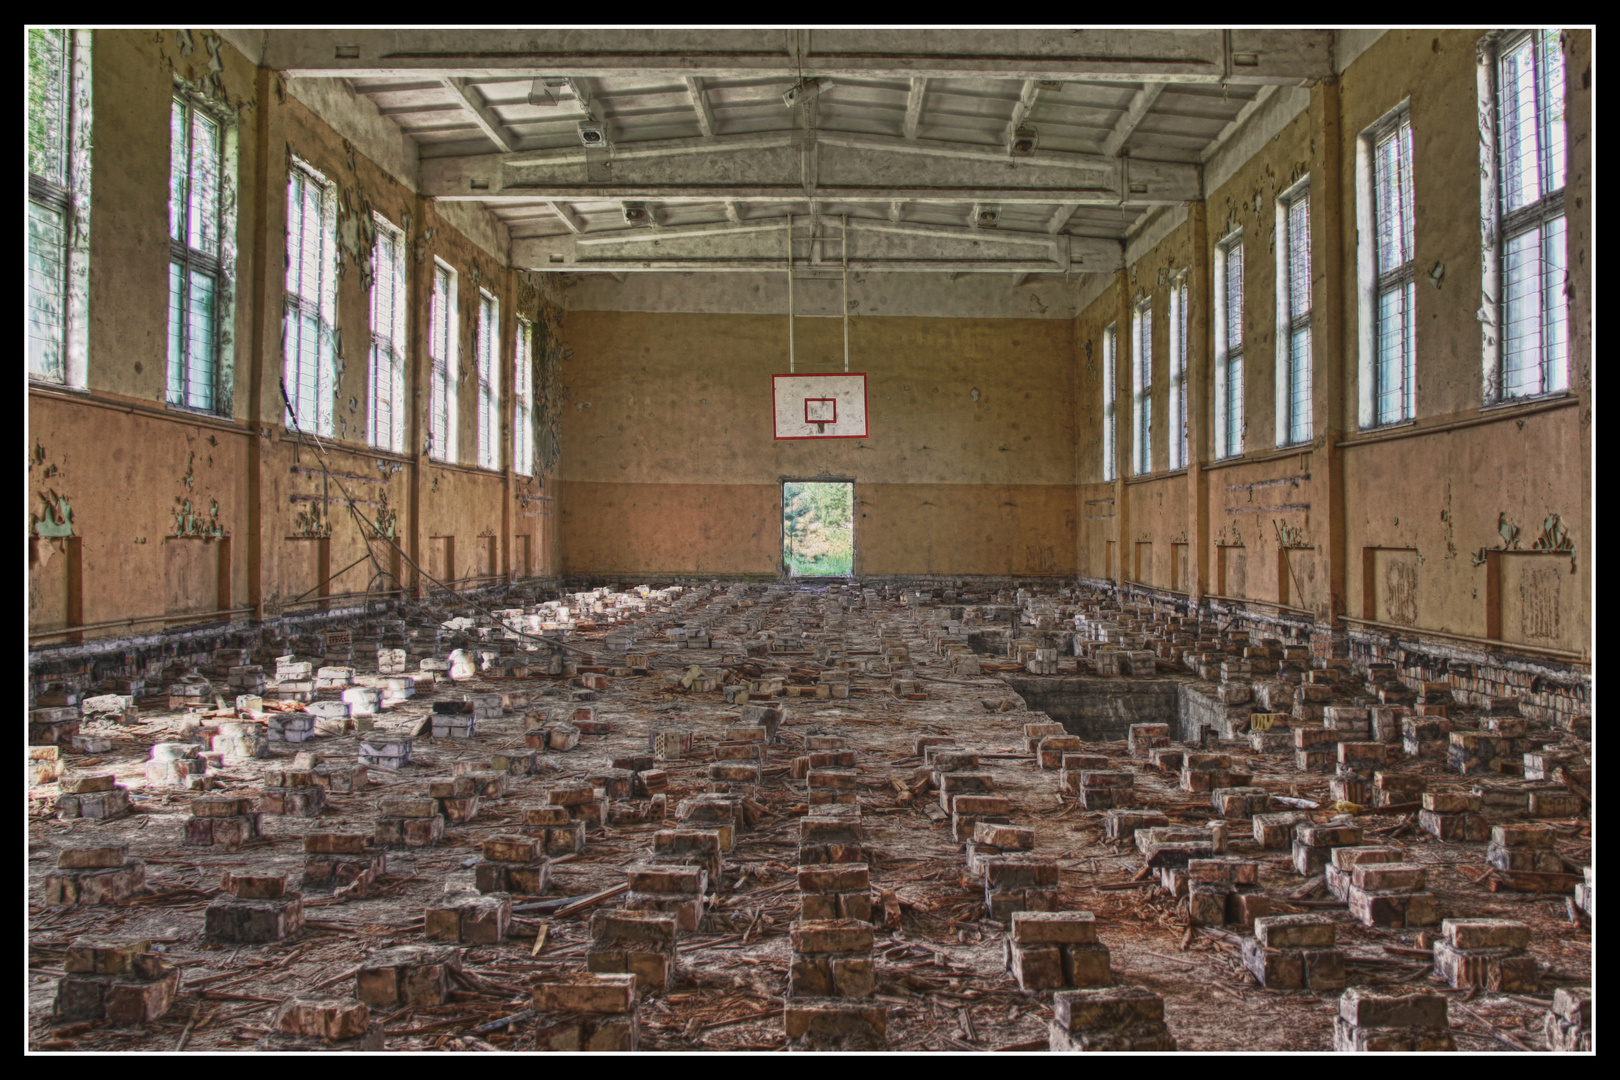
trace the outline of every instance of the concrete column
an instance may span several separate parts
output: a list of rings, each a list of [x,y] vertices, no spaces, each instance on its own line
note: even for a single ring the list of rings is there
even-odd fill
[[[1329,588],[1328,603],[1317,607],[1316,618],[1326,631],[1341,629],[1337,620],[1346,613],[1346,516],[1342,450],[1337,448],[1347,429],[1347,403],[1356,401],[1350,393],[1346,347],[1347,331],[1344,320],[1344,287],[1355,287],[1355,266],[1345,261],[1346,239],[1354,240],[1354,214],[1346,212],[1346,199],[1354,194],[1346,189],[1344,170],[1345,135],[1340,122],[1340,87],[1337,79],[1327,79],[1312,87],[1309,111],[1316,156],[1311,177],[1313,426],[1316,434],[1313,466],[1320,470],[1323,482],[1323,526]]]
[[[1592,144],[1593,100],[1591,85],[1592,30],[1564,30],[1567,144],[1569,156],[1565,198],[1569,319],[1568,355],[1570,391],[1579,396],[1579,453],[1589,481],[1581,486],[1581,520],[1585,535],[1574,535],[1580,566],[1579,588],[1590,591],[1595,547],[1587,537],[1595,536],[1592,477],[1595,472],[1592,421],[1592,331],[1593,289],[1595,278],[1595,245],[1592,227]],[[1590,627],[1582,645],[1582,653],[1590,658],[1592,647]]]
[[[1130,390],[1132,365],[1134,361],[1130,329],[1129,266],[1116,272],[1117,297],[1116,302],[1114,384],[1112,388],[1115,420],[1115,541],[1114,580],[1117,586],[1128,580],[1125,569],[1129,554],[1130,519],[1125,480],[1131,467],[1134,430],[1132,420]]]
[[[508,266],[502,269],[503,290],[502,323],[500,330],[501,346],[497,364],[503,389],[500,407],[501,422],[498,436],[503,442],[498,459],[503,463],[502,472],[501,540],[500,560],[507,584],[514,582],[515,575],[513,554],[515,545],[513,508],[515,484],[513,452],[513,438],[515,430],[515,379],[516,335],[518,308],[517,272]]]
[[[1188,414],[1187,520],[1190,561],[1188,590],[1195,609],[1209,590],[1212,561],[1209,540],[1208,478],[1204,468],[1211,455],[1211,402],[1212,342],[1211,338],[1212,274],[1206,202],[1200,201],[1190,204],[1188,218],[1193,250],[1188,289],[1188,346],[1186,387]]]
[[[422,566],[425,556],[421,508],[427,459],[424,450],[430,425],[427,413],[431,400],[430,385],[431,363],[428,353],[433,264],[431,257],[415,263],[407,254],[407,288],[411,318],[407,335],[409,343],[407,357],[411,403],[411,422],[406,436],[411,440],[410,493],[405,533],[396,538],[416,565]],[[424,229],[428,202],[419,195],[413,198],[412,223],[420,234]],[[409,569],[405,575],[419,600],[427,596],[427,582],[415,569]]]
[[[271,221],[277,217],[273,208],[285,205],[285,198],[271,199],[271,174],[282,176],[285,154],[272,154],[272,128],[279,128],[280,111],[271,104],[278,74],[261,66],[255,76],[255,97],[259,106],[253,113],[254,131],[257,141],[254,176],[239,179],[248,196],[237,201],[242,215],[252,214],[253,258],[251,287],[238,295],[256,311],[249,348],[245,352],[247,367],[248,418],[254,433],[248,444],[248,482],[245,550],[247,565],[247,603],[254,608],[253,620],[264,620],[265,549],[263,533],[266,514],[264,503],[267,435],[280,427],[282,408],[276,378],[269,355],[278,334],[284,273],[271,273],[271,266],[281,266],[285,255],[284,228],[281,241],[271,244]]]

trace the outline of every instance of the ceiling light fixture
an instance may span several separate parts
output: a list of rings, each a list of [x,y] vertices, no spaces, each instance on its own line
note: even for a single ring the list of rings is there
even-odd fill
[[[783,95],[784,105],[789,108],[808,101],[832,85],[830,80],[817,78],[804,81],[786,91]]]
[[[594,121],[582,121],[576,126],[582,145],[588,148],[598,148],[607,146],[609,142],[609,133],[606,123]]]
[[[1034,154],[1038,140],[1035,127],[1025,126],[1015,130],[1009,142],[1009,155],[1013,157],[1030,157]]]
[[[550,77],[537,77],[533,81],[527,97],[527,103],[532,106],[543,107],[554,107],[558,105],[558,100],[554,90],[565,88],[567,83],[567,79]]]
[[[627,224],[634,226],[648,225],[652,223],[651,213],[645,203],[639,202],[626,201],[622,205],[623,218]]]

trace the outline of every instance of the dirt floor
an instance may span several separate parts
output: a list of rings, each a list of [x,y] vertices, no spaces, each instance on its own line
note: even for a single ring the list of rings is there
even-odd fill
[[[1181,1051],[1328,1051],[1338,995],[1262,990],[1240,965],[1235,939],[1190,928],[1179,905],[1153,880],[1136,881],[1141,856],[1103,840],[1101,815],[1060,796],[1058,770],[1041,770],[1025,748],[1022,724],[1047,717],[1030,712],[996,675],[954,679],[926,635],[939,613],[872,598],[844,615],[851,662],[880,660],[879,632],[898,628],[929,696],[907,701],[892,694],[886,670],[853,672],[850,699],[781,698],[787,714],[755,798],[770,812],[726,854],[722,886],[700,933],[681,936],[678,985],[670,993],[643,995],[638,1018],[643,1050],[782,1050],[789,928],[796,917],[797,820],[807,809],[803,781],[790,781],[789,762],[813,733],[843,736],[857,750],[866,843],[882,853],[871,869],[874,890],[892,890],[903,914],[897,927],[879,925],[875,951],[878,999],[890,1006],[889,1049],[949,1052],[1045,1050],[1051,994],[1021,992],[1003,965],[1004,927],[986,920],[981,883],[965,878],[962,846],[922,809],[935,796],[902,793],[921,765],[912,740],[929,733],[996,757],[980,762],[1015,805],[1014,824],[1035,826],[1038,853],[1058,860],[1064,909],[1094,911],[1117,983],[1137,984],[1164,996],[1166,1022]],[[341,903],[329,891],[305,891],[306,930],[273,946],[220,947],[203,941],[203,911],[227,871],[288,875],[296,887],[303,865],[302,836],[309,831],[371,831],[379,795],[424,792],[453,763],[520,746],[532,716],[514,713],[479,723],[475,740],[416,739],[412,763],[396,774],[374,768],[364,793],[334,795],[316,819],[265,815],[266,840],[233,853],[184,845],[190,793],[146,787],[143,768],[152,743],[179,739],[184,718],[159,702],[140,710],[140,723],[85,727],[114,739],[114,750],[93,757],[67,755],[68,775],[112,771],[134,796],[135,814],[108,822],[55,820],[56,784],[29,790],[29,1049],[59,1051],[248,1051],[265,1032],[276,1002],[295,995],[353,993],[353,968],[378,948],[421,943],[424,909],[449,883],[471,884],[482,838],[518,830],[526,809],[543,805],[547,790],[648,749],[647,733],[672,726],[696,732],[692,759],[667,762],[671,821],[595,829],[582,855],[555,861],[549,898],[587,895],[625,881],[625,868],[650,850],[652,833],[671,826],[679,798],[706,790],[706,768],[724,728],[737,719],[718,693],[694,693],[666,687],[664,674],[694,664],[742,664],[789,677],[790,686],[814,682],[810,653],[744,656],[744,642],[730,630],[744,615],[763,615],[764,626],[818,629],[827,600],[822,590],[720,615],[712,650],[670,649],[657,611],[632,620],[655,669],[643,677],[611,677],[595,706],[613,731],[583,738],[538,776],[514,777],[505,798],[484,800],[479,816],[433,848],[390,850],[386,875],[370,898]],[[1318,892],[1312,901],[1290,903],[1305,880],[1294,873],[1285,851],[1259,851],[1238,820],[1228,854],[1258,858],[1273,914],[1310,911],[1338,922],[1352,985],[1401,985],[1446,993],[1459,1051],[1543,1050],[1542,1021],[1556,986],[1591,985],[1591,933],[1562,895],[1488,891],[1484,843],[1440,843],[1415,828],[1411,815],[1364,815],[1367,842],[1394,843],[1429,869],[1441,916],[1521,919],[1533,928],[1532,952],[1545,972],[1534,996],[1451,992],[1411,950],[1428,948],[1432,934],[1364,927]],[[466,949],[465,967],[481,981],[443,1006],[380,1014],[389,1049],[459,1051],[533,1048],[533,1019],[493,1023],[530,1007],[529,986],[550,972],[582,969],[590,914],[518,913],[502,945]],[[149,940],[183,971],[179,996],[165,1018],[144,1027],[52,1026],[51,1005],[66,946],[81,934],[111,934]],[[64,846],[122,843],[145,861],[150,892],[122,906],[45,908],[42,881]],[[470,691],[548,694],[528,710],[567,701],[573,681],[564,677],[441,682],[377,718],[381,732],[409,732],[436,700]],[[1086,746],[1136,773],[1137,803],[1199,825],[1213,817],[1207,798],[1177,791],[1177,779],[1130,758],[1123,741]],[[324,761],[354,761],[361,735],[319,737],[299,746],[273,742],[270,757],[227,768],[214,794],[255,794],[264,770],[312,750]],[[1255,775],[1254,785],[1327,803],[1327,777],[1296,772],[1291,758],[1251,754],[1246,744],[1221,744]],[[1590,824],[1584,819],[1549,823],[1561,830],[1560,852],[1578,864],[1590,862]],[[1408,762],[1436,785],[1467,787],[1440,762]],[[600,647],[607,629],[571,633],[569,643],[616,665]],[[531,956],[537,930],[546,928],[544,948]]]

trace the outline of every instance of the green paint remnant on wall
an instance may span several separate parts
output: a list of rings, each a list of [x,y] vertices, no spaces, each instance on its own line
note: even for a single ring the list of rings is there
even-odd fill
[[[33,520],[32,525],[35,535],[44,538],[64,538],[73,536],[72,509],[66,498],[51,490],[47,493],[40,493],[45,505],[45,514]]]

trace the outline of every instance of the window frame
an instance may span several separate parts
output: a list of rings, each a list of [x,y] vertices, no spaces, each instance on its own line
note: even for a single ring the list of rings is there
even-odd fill
[[[1246,413],[1244,398],[1244,372],[1246,295],[1244,241],[1243,230],[1237,229],[1220,239],[1214,247],[1213,292],[1215,299],[1213,317],[1215,351],[1214,374],[1214,458],[1218,460],[1242,457],[1246,440]],[[1236,338],[1234,347],[1229,281],[1232,252],[1238,252]]]
[[[170,295],[170,362],[166,365],[165,400],[170,409],[226,416],[233,412],[232,393],[234,377],[235,259],[236,254],[238,133],[235,117],[176,77],[172,103],[184,109],[187,120],[187,188],[183,206],[187,215],[181,231],[189,233],[191,201],[190,184],[195,147],[192,134],[197,112],[217,127],[218,162],[216,222],[217,238],[216,251],[212,253],[191,247],[188,240],[176,240],[172,234],[174,146],[170,146],[171,207],[170,267],[179,264],[188,306],[193,272],[210,277],[214,284],[214,323],[212,401],[208,406],[191,404],[187,387],[182,390],[182,400],[174,400],[172,363],[174,298]],[[183,336],[182,346],[189,344],[189,336]]]
[[[476,327],[476,349],[478,425],[478,466],[495,472],[500,469],[500,346],[501,330],[499,297],[479,287],[479,306]]]
[[[283,378],[287,385],[283,422],[289,429],[332,439],[335,426],[338,255],[336,231],[337,203],[336,184],[308,162],[296,155],[289,155],[286,277],[293,277],[295,260],[291,232],[293,226],[292,201],[295,183],[301,175],[305,186],[312,184],[317,188],[319,212],[317,244],[314,267],[320,274],[313,299],[289,289],[285,278],[283,284]],[[301,347],[295,352],[289,349],[290,330],[295,330],[305,318],[315,322],[313,407],[315,412],[313,427],[307,427],[292,413],[292,404],[302,405],[301,383],[297,380],[306,358]],[[310,268],[303,267],[303,246],[299,244],[297,261],[300,284]],[[299,224],[305,220],[300,210]]]
[[[1152,298],[1150,294],[1141,297],[1132,307],[1132,419],[1133,441],[1132,455],[1133,475],[1142,476],[1151,474],[1153,467],[1151,439],[1152,434]]]
[[[519,475],[529,477],[535,476],[534,459],[533,340],[534,322],[519,315],[516,320],[516,333],[514,346],[513,385],[514,414],[512,440],[513,471]]]
[[[1170,470],[1174,471],[1187,468],[1189,464],[1188,445],[1189,436],[1187,395],[1189,271],[1184,269],[1171,278],[1169,285],[1168,328],[1169,358],[1168,400],[1169,425],[1168,452]]]
[[[1376,152],[1388,134],[1406,129],[1411,146],[1410,99],[1403,101],[1362,132],[1357,140],[1358,310],[1358,426],[1363,431],[1416,423],[1416,273],[1415,224],[1412,233],[1412,245],[1404,264],[1386,271],[1379,270]],[[1400,415],[1390,418],[1379,412],[1379,378],[1384,368],[1381,300],[1397,287],[1407,290],[1410,301],[1407,323],[1411,333],[1403,339]],[[1402,191],[1403,201],[1409,196],[1411,205],[1404,208],[1410,216],[1415,210],[1415,155],[1407,171],[1411,192]]]
[[[92,67],[93,30],[64,28],[62,68],[64,104],[67,111],[62,152],[63,169],[62,182],[27,171],[28,193],[25,209],[36,206],[56,216],[60,222],[60,324],[50,328],[59,344],[60,375],[35,370],[30,348],[24,359],[29,384],[80,391],[88,389],[89,266],[91,217]],[[25,306],[32,296],[25,275]],[[25,236],[25,259],[31,250]]]
[[[1543,115],[1543,84],[1545,35],[1554,35],[1550,49],[1559,55],[1562,70],[1562,31],[1548,28],[1494,30],[1482,37],[1477,47],[1480,113],[1481,209],[1481,291],[1482,409],[1564,396],[1569,393],[1569,299],[1562,289],[1568,278],[1568,238],[1566,208],[1569,148],[1566,115],[1562,141],[1563,173],[1556,188],[1543,191],[1535,200],[1510,212],[1507,208],[1507,170],[1503,155],[1505,110],[1502,94],[1502,65],[1507,55],[1526,43],[1531,43],[1533,92],[1536,114],[1538,187],[1544,187],[1545,137],[1551,124]],[[1537,335],[1541,340],[1537,389],[1516,393],[1509,391],[1507,343],[1511,333],[1505,262],[1509,243],[1532,232],[1538,233],[1538,263],[1547,243],[1547,229],[1563,222],[1563,280],[1556,285],[1562,309],[1562,339],[1552,356],[1546,343],[1549,274],[1543,268],[1536,322]],[[1559,73],[1567,93],[1567,70]]]
[[[367,432],[369,445],[396,453],[404,453],[407,413],[405,385],[408,338],[407,314],[408,310],[406,239],[403,230],[374,210],[371,287],[369,301],[371,345],[368,368],[369,395]],[[378,305],[384,242],[392,246],[392,294],[389,298],[391,313],[386,333],[379,333]],[[379,417],[382,411],[380,389],[386,376],[391,398],[387,433],[380,430]]]
[[[1277,448],[1308,445],[1314,440],[1313,398],[1314,379],[1312,314],[1314,310],[1310,187],[1308,175],[1278,196],[1276,202],[1276,316],[1275,432]],[[1295,311],[1294,287],[1295,282],[1293,211],[1304,203],[1304,311]],[[1303,417],[1296,416],[1295,376],[1300,376],[1303,393]],[[1295,339],[1303,331],[1307,336],[1302,354],[1295,351]]]
[[[1109,323],[1104,329],[1102,334],[1104,398],[1103,403],[1104,446],[1103,477],[1104,482],[1114,482],[1117,478],[1117,418],[1116,409],[1117,387],[1116,363],[1117,357],[1117,323]]]
[[[435,257],[430,292],[429,331],[429,459],[455,464],[458,460],[457,371],[459,365],[459,272],[445,261]],[[442,380],[442,411],[433,404]],[[442,323],[444,333],[443,341],[438,340],[435,324]],[[441,280],[446,287],[441,291]]]

